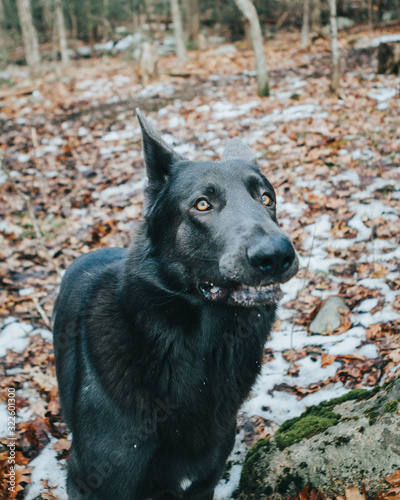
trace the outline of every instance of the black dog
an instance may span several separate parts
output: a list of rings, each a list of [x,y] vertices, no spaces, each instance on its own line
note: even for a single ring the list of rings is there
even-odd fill
[[[195,162],[186,160],[171,149],[138,111],[149,183],[145,194],[144,223],[131,249],[103,249],[80,257],[66,272],[55,308],[54,333],[57,373],[63,413],[73,435],[67,487],[70,499],[123,500],[167,499],[210,500],[235,440],[237,412],[250,390],[261,368],[264,346],[275,318],[276,305],[282,295],[278,284],[289,280],[298,270],[298,260],[292,244],[276,221],[274,189],[261,173],[253,153],[237,139],[231,141],[219,162]]]

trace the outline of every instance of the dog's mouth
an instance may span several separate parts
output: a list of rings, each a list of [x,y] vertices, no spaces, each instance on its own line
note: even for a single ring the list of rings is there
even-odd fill
[[[283,295],[280,285],[276,283],[254,287],[240,284],[232,288],[224,288],[211,283],[202,283],[199,287],[205,298],[212,302],[225,302],[230,304],[248,307],[266,304],[277,304]]]

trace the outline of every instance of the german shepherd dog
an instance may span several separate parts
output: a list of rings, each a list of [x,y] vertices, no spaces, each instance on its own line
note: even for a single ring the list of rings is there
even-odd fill
[[[54,314],[54,341],[57,373],[62,411],[72,433],[72,444],[68,470],[67,488],[70,499],[114,500],[211,500],[235,440],[237,414],[261,369],[264,345],[269,336],[281,294],[280,285],[294,276],[298,269],[298,258],[289,237],[277,226],[275,189],[262,174],[250,149],[236,138],[230,141],[219,162],[186,160],[166,144],[138,110],[148,182],[145,192],[144,221],[130,249],[112,248],[94,251],[80,257],[68,269],[63,279]]]

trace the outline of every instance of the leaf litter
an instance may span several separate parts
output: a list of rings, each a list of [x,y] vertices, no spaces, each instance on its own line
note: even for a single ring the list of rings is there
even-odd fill
[[[164,137],[177,150],[195,160],[217,159],[231,137],[239,137],[256,151],[262,169],[277,190],[280,222],[293,238],[304,269],[284,288],[286,293],[280,309],[280,319],[265,352],[263,371],[240,415],[236,444],[215,498],[230,499],[239,482],[241,467],[246,451],[257,439],[272,435],[283,421],[301,414],[306,407],[339,396],[356,387],[371,388],[400,376],[400,206],[400,180],[399,77],[377,74],[373,55],[355,63],[345,35],[341,40],[346,68],[339,99],[329,95],[329,49],[327,40],[317,40],[308,53],[302,49],[291,34],[281,34],[266,46],[271,72],[271,98],[256,98],[252,54],[248,49],[219,54],[214,51],[191,52],[185,79],[174,75],[175,57],[160,59],[160,78],[146,86],[140,85],[135,67],[119,57],[90,60],[59,77],[49,73],[31,94],[8,93],[2,100],[0,149],[2,164],[0,171],[0,363],[2,368],[0,411],[0,485],[5,489],[6,388],[16,387],[17,419],[18,498],[65,499],[65,463],[69,447],[68,429],[62,419],[57,392],[51,334],[45,322],[50,316],[62,274],[70,262],[84,252],[107,246],[127,246],[140,221],[145,181],[139,130],[133,111],[137,105],[142,108]],[[310,335],[309,326],[325,299],[341,296],[350,312],[342,315],[342,328],[323,335]],[[389,481],[393,499],[399,490],[398,471]],[[39,240],[26,200],[30,200],[40,234]],[[23,83],[17,71],[13,77],[18,88]],[[316,494],[307,490],[299,495],[305,499]],[[355,497],[350,490],[345,497]]]

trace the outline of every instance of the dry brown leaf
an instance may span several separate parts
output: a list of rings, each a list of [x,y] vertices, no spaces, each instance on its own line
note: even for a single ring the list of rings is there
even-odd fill
[[[374,263],[374,269],[371,275],[372,278],[383,278],[387,276],[388,272],[387,268],[386,267],[375,262]]]
[[[367,500],[365,494],[359,492],[359,488],[356,486],[346,489],[345,490],[345,496],[346,500]]]
[[[331,365],[336,359],[336,356],[331,355],[327,353],[322,353],[321,358],[321,367],[324,368],[327,366]]]
[[[55,392],[57,388],[57,381],[55,376],[47,370],[44,374],[40,368],[36,366],[31,371],[33,376],[32,377],[33,381],[38,385],[40,389],[49,392]]]
[[[60,438],[53,446],[53,449],[57,451],[59,454],[70,449],[71,445],[71,442],[64,438]]]
[[[394,474],[393,475],[386,478],[385,479],[391,486],[396,487],[400,487],[400,470],[396,470]]]

